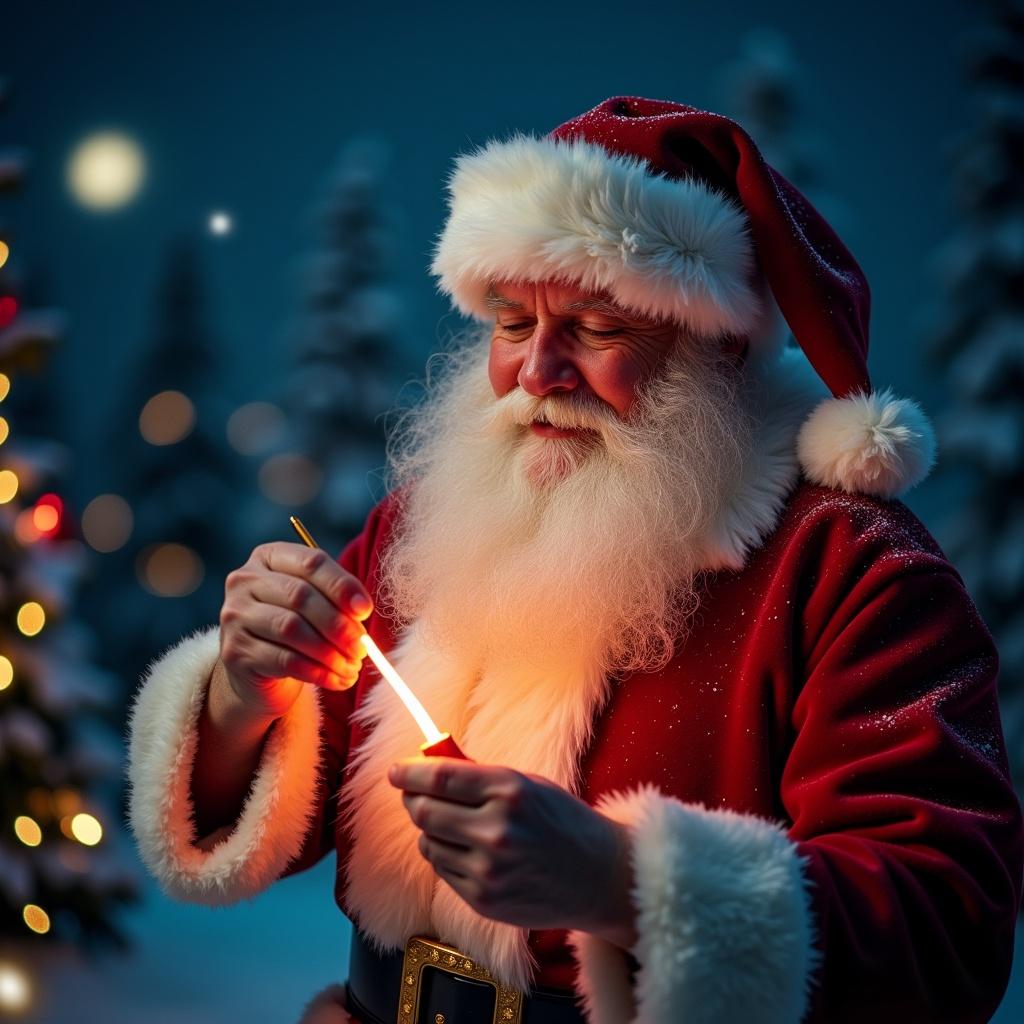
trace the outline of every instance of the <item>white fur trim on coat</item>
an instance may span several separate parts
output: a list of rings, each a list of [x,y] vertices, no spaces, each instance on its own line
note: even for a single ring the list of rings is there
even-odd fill
[[[819,404],[801,429],[798,438],[798,454],[808,479],[820,485],[887,499],[898,497],[922,481],[934,464],[936,449],[933,428],[920,407],[911,400],[895,398],[889,389],[882,392],[827,399]]]
[[[612,154],[597,144],[517,135],[506,141],[494,141],[458,159],[449,183],[450,215],[437,244],[431,269],[443,290],[464,313],[485,320],[492,316],[483,300],[493,280],[535,281],[555,278],[569,280],[590,291],[607,290],[618,304],[641,315],[680,322],[698,336],[745,333],[755,327],[763,310],[751,279],[755,257],[744,211],[734,199],[696,179],[671,179],[655,173],[640,159]]]
[[[570,932],[570,942],[579,964],[578,987],[590,1024],[747,1024],[798,1024],[806,1011],[813,973],[820,963],[820,952],[815,948],[807,880],[796,848],[779,825],[753,815],[684,803],[647,784],[625,793],[606,794],[596,805],[604,814],[630,827],[638,940],[631,953],[640,964],[632,987],[623,950],[584,932]]]
[[[311,821],[317,788],[320,753],[320,707],[314,687],[303,687],[293,707],[271,726],[251,788],[238,821],[197,841],[191,795],[191,778],[197,743],[197,725],[211,674],[219,654],[219,628],[213,627],[185,637],[149,666],[131,710],[129,724],[129,819],[143,862],[171,897],[211,905],[227,904],[256,895],[275,881],[300,850]]]

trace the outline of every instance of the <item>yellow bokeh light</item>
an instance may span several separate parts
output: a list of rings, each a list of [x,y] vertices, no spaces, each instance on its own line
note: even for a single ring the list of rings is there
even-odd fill
[[[102,838],[103,832],[102,825],[93,815],[83,812],[73,816],[70,825],[71,831],[75,839],[84,845],[91,846],[97,845]]]
[[[0,417],[0,444],[4,443],[7,439],[9,435],[9,426],[8,422],[4,417]]]
[[[23,969],[13,963],[0,961],[0,1010],[7,1012],[19,1012],[25,1010],[30,1006],[32,999],[32,991],[28,976]]]
[[[0,268],[7,262],[10,250],[9,247],[4,241],[0,240]]]
[[[180,597],[191,593],[199,587],[204,577],[203,562],[196,553],[184,545],[173,543],[151,545],[141,551],[136,562],[136,572],[141,583],[153,594],[163,597]]]
[[[59,520],[59,514],[56,508],[51,505],[36,505],[33,510],[33,523],[37,530],[41,532],[48,532],[53,530],[57,527]]]
[[[14,498],[18,491],[19,481],[17,475],[9,469],[0,470],[0,505],[9,502]]]
[[[21,815],[16,818],[14,824],[14,831],[20,841],[26,845],[32,847],[38,846],[42,839],[42,832],[37,822],[29,816]]]
[[[0,401],[3,401],[7,396],[10,390],[10,380],[6,374],[0,373]]]
[[[102,553],[108,553],[119,549],[129,540],[133,527],[133,515],[129,505],[120,495],[110,493],[98,495],[88,503],[82,513],[81,528],[86,541],[93,549]]]
[[[144,159],[140,148],[133,140],[122,134],[113,132],[103,132],[91,136],[78,145],[68,167],[68,182],[74,195],[83,205],[96,210],[108,210],[122,206],[135,197],[141,185],[145,170]]]
[[[23,918],[27,926],[33,931],[39,934],[44,934],[50,930],[50,922],[49,915],[40,906],[33,904],[27,904],[23,909]]]
[[[180,441],[190,433],[195,421],[195,409],[190,399],[180,391],[168,390],[155,395],[147,401],[139,416],[139,430],[145,440],[154,445],[168,445]]]
[[[33,636],[39,633],[44,627],[46,618],[44,609],[38,602],[30,601],[22,605],[18,610],[16,618],[17,627],[24,636]]]
[[[13,665],[9,658],[0,654],[0,690],[3,690],[10,686],[13,681],[14,672],[13,671]]]

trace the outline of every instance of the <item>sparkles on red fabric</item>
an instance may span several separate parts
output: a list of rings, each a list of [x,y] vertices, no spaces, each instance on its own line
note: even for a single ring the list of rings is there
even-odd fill
[[[997,704],[997,657],[991,638],[956,573],[925,529],[905,506],[801,484],[790,498],[774,532],[742,571],[711,575],[697,622],[684,647],[665,670],[616,680],[583,762],[581,797],[593,803],[605,792],[651,782],[681,800],[783,822],[806,862],[821,967],[814,978],[808,1022],[986,1021],[1002,998],[1009,973],[1024,857],[1021,810],[1011,784]],[[348,751],[362,740],[347,718],[376,676],[344,694],[325,693],[325,781],[320,795],[319,822],[289,873],[304,869],[335,848],[343,867],[347,838],[334,827],[335,796]],[[397,503],[386,498],[339,559],[375,592],[379,554],[394,524]],[[540,963],[537,984],[571,988],[576,970],[562,931],[533,932],[530,943]],[[389,620],[374,614],[369,631],[385,652],[396,642]]]

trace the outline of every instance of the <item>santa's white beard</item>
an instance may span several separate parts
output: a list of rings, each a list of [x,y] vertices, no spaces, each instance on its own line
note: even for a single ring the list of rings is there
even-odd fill
[[[499,666],[553,680],[596,662],[606,673],[655,669],[665,664],[685,635],[687,621],[699,602],[695,569],[718,515],[738,484],[751,443],[751,427],[739,398],[739,371],[709,343],[682,339],[655,378],[640,392],[625,422],[607,405],[560,394],[537,400],[519,388],[496,400],[486,375],[488,341],[478,336],[453,354],[441,382],[399,425],[389,448],[393,487],[404,487],[402,528],[382,561],[382,607],[402,623],[420,619],[428,635],[477,675]],[[593,430],[580,438],[555,439],[536,436],[527,425],[539,416],[558,426]]]

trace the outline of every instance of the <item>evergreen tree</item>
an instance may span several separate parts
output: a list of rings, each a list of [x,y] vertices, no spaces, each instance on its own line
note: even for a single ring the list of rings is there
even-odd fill
[[[293,430],[292,444],[323,481],[306,501],[300,486],[296,502],[321,545],[335,553],[358,531],[374,499],[373,475],[384,467],[384,415],[394,404],[409,367],[401,342],[401,302],[392,282],[393,221],[382,201],[380,180],[386,164],[384,149],[366,140],[346,146],[312,215],[318,238],[316,251],[301,265],[302,311],[288,332],[289,349],[294,353],[294,368],[287,383],[283,403]],[[285,488],[277,500],[288,504],[288,492]]]
[[[967,70],[975,113],[952,149],[955,194],[960,215],[958,226],[936,255],[939,304],[930,314],[930,351],[947,384],[952,400],[939,422],[940,446],[939,480],[954,495],[952,516],[939,533],[997,640],[1001,656],[1001,690],[1004,724],[1017,784],[1024,785],[1024,407],[1020,398],[1024,393],[1024,12],[1020,3],[989,0],[989,23],[974,37],[968,51]]]
[[[117,452],[115,488],[131,508],[133,526],[130,541],[104,557],[104,579],[97,580],[95,618],[104,635],[104,645],[127,688],[133,689],[141,671],[160,651],[192,629],[218,621],[226,574],[245,560],[244,542],[235,519],[238,466],[224,438],[228,401],[219,389],[215,340],[209,331],[197,247],[189,238],[181,238],[170,244],[156,296],[153,336],[139,358],[114,421],[111,451]]]
[[[122,759],[115,709],[120,702],[114,678],[93,665],[94,637],[81,621],[76,601],[88,556],[60,492],[71,458],[66,444],[34,436],[47,387],[41,377],[48,352],[62,340],[63,318],[57,311],[34,308],[27,302],[18,243],[0,221],[0,778],[0,929],[4,978],[0,1016],[18,1008],[32,986],[21,960],[34,959],[34,944],[123,942],[116,920],[118,905],[134,899],[138,883],[115,823]],[[0,193],[15,191],[25,174],[25,158],[12,150],[0,149]],[[6,94],[0,82],[0,105]]]

